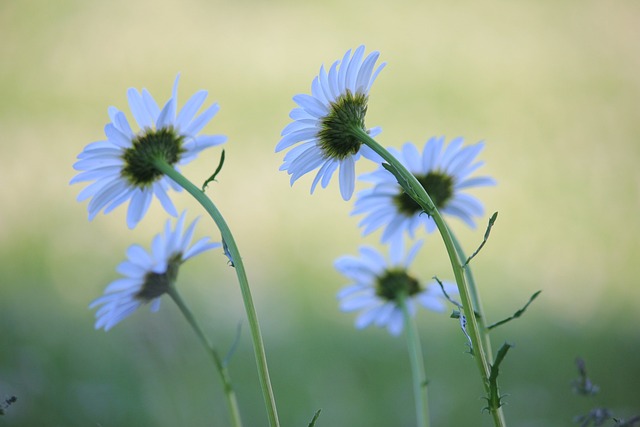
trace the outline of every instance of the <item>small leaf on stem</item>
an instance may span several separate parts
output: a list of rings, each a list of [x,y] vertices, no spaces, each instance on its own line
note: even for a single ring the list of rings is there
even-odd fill
[[[314,426],[316,422],[319,417],[321,410],[318,410],[315,414],[308,426],[309,427],[314,427]]]
[[[543,291],[539,290],[532,295],[529,300],[525,305],[525,306],[518,310],[513,315],[508,318],[502,320],[492,324],[487,327],[488,331],[496,327],[504,324],[516,318],[518,318],[525,312],[528,307],[538,296],[541,292]]]
[[[499,373],[499,366],[503,361],[509,349],[513,347],[513,345],[505,342],[498,352],[493,365],[491,365],[489,380],[489,395],[487,398],[488,407],[484,409],[491,411],[495,411],[503,405],[502,398],[499,394],[499,390],[497,380]]]
[[[218,175],[222,168],[225,160],[225,150],[223,149],[221,153],[221,155],[219,163],[216,169],[212,175],[204,182],[202,186],[202,191],[204,192],[205,191],[207,186],[210,182],[214,181],[217,175]]]
[[[489,237],[492,228],[497,218],[498,212],[495,212],[491,217],[489,220],[487,228],[482,242],[474,253],[469,257],[468,258],[462,267],[463,268],[465,268],[469,263],[480,251],[486,243]]]

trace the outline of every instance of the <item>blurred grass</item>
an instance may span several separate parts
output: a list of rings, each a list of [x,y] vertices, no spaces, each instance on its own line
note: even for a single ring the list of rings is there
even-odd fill
[[[168,97],[175,74],[181,71],[180,100],[202,87],[223,107],[207,131],[229,135],[225,169],[210,190],[233,229],[247,263],[263,329],[283,425],[307,425],[317,408],[323,411],[317,426],[409,426],[414,422],[404,342],[378,330],[353,331],[352,316],[338,313],[334,294],[345,282],[331,267],[336,257],[377,241],[377,234],[362,240],[350,204],[341,202],[336,185],[308,196],[309,178],[289,188],[287,175],[277,171],[283,156],[272,153],[296,93],[307,92],[317,70],[363,42],[389,63],[372,90],[367,124],[383,126],[382,144],[398,146],[409,139],[419,144],[432,135],[465,136],[469,142],[485,139],[485,172],[497,177],[500,186],[475,192],[500,216],[489,242],[474,266],[491,320],[509,316],[538,288],[544,292],[523,318],[495,331],[495,347],[505,340],[517,344],[502,367],[502,391],[509,394],[506,417],[514,426],[566,426],[574,416],[600,403],[627,417],[640,411],[637,325],[640,188],[640,120],[639,4],[633,1],[491,2],[326,2],[311,4],[282,1],[88,2],[0,1],[0,122],[4,185],[0,186],[0,394],[19,398],[0,422],[12,426],[227,425],[218,383],[205,354],[170,303],[157,314],[137,313],[107,334],[93,331],[93,313],[85,308],[116,275],[114,269],[131,242],[147,245],[166,217],[157,205],[134,232],[126,229],[123,208],[87,223],[85,206],[74,202],[79,189],[68,187],[73,159],[86,143],[102,138],[108,104],[126,108],[126,88],[145,86],[161,101]],[[423,312],[419,318],[430,378],[434,425],[488,426],[476,373],[453,320]],[[219,253],[192,262],[181,274],[181,288],[222,350],[228,348],[244,315],[234,276]],[[266,425],[246,326],[231,368],[247,427]],[[596,399],[581,399],[571,394],[570,382],[577,374],[572,360],[580,354],[603,393]],[[423,277],[447,277],[448,269],[438,236],[429,236],[423,263],[415,267]],[[210,152],[184,170],[195,182],[205,179],[217,162],[218,152]],[[467,249],[475,247],[483,233],[452,223]],[[178,195],[176,205],[201,212],[185,195]],[[202,234],[212,225],[205,219],[199,229]]]

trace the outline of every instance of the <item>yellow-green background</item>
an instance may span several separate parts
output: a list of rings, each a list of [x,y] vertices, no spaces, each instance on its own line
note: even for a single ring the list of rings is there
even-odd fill
[[[384,127],[379,142],[398,147],[407,140],[422,144],[430,135],[464,136],[468,142],[486,141],[484,172],[496,177],[500,185],[474,192],[499,218],[489,243],[474,265],[490,321],[512,314],[539,288],[544,292],[523,318],[494,332],[495,346],[506,340],[516,344],[501,369],[502,392],[508,395],[505,413],[512,426],[568,426],[572,417],[600,404],[627,418],[640,412],[639,266],[640,160],[640,4],[636,1],[336,1],[310,2],[280,1],[0,1],[0,398],[18,396],[0,426],[228,426],[218,378],[205,354],[170,300],[154,315],[142,309],[107,333],[93,330],[93,312],[86,307],[117,276],[115,268],[132,242],[147,246],[167,218],[157,202],[135,231],[126,229],[124,207],[88,223],[85,203],[74,202],[82,186],[69,186],[74,158],[88,142],[102,139],[109,104],[127,111],[126,88],[146,86],[161,104],[168,99],[176,73],[181,72],[180,103],[197,90],[206,88],[222,109],[205,131],[228,135],[226,167],[209,191],[232,226],[246,263],[264,334],[282,426],[306,426],[317,408],[323,411],[317,426],[411,426],[414,420],[405,341],[375,328],[357,332],[352,326],[354,315],[339,313],[334,295],[346,281],[331,266],[335,257],[355,252],[360,244],[377,245],[379,233],[361,239],[351,203],[342,202],[336,183],[309,196],[310,176],[290,188],[287,174],[277,171],[283,155],[273,153],[296,93],[306,93],[321,64],[329,65],[347,50],[364,43],[388,64],[372,88],[367,125]],[[222,352],[231,346],[237,325],[243,323],[241,338],[230,367],[247,427],[266,425],[245,317],[233,272],[219,251],[195,259],[181,270],[180,289]],[[434,426],[489,426],[475,364],[465,352],[464,338],[448,316],[421,311],[417,319],[424,346]],[[451,276],[439,237],[430,235],[414,269],[422,278]],[[575,356],[582,356],[602,394],[590,400],[571,394]],[[200,183],[217,164],[219,149],[208,150],[183,171]],[[481,240],[485,218],[476,232],[454,220],[450,222],[469,251]],[[193,217],[203,213],[185,194],[174,195],[175,204]],[[217,236],[209,219],[203,217],[197,232]],[[372,166],[360,161],[358,172],[372,170]]]

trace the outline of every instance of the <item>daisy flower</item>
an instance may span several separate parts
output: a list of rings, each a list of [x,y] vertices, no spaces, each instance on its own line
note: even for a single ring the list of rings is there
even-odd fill
[[[133,229],[146,213],[154,195],[170,215],[177,216],[177,212],[167,193],[170,187],[179,192],[181,187],[155,168],[154,161],[161,160],[176,168],[194,160],[203,149],[225,143],[226,137],[222,135],[197,135],[217,113],[219,106],[215,103],[196,116],[207,96],[207,91],[199,91],[188,100],[181,110],[177,113],[177,95],[179,74],[174,83],[172,96],[161,110],[151,94],[144,88],[141,93],[131,87],[127,93],[130,110],[140,130],[135,134],[124,113],[112,106],[108,110],[111,122],[105,126],[106,140],[89,143],[78,156],[78,161],[72,166],[80,172],[71,180],[70,184],[94,181],[80,192],[77,201],[91,199],[88,205],[89,221],[103,210],[107,213],[128,200],[127,225]]]
[[[411,316],[415,316],[416,304],[437,312],[444,312],[446,300],[438,284],[434,282],[424,286],[406,271],[415,257],[422,242],[418,241],[411,249],[405,257],[400,245],[390,250],[390,263],[377,251],[370,247],[360,247],[360,257],[347,256],[337,259],[335,263],[336,269],[354,282],[342,289],[337,295],[342,312],[361,311],[355,322],[356,328],[361,329],[373,324],[379,327],[386,327],[393,336],[399,335],[403,329],[404,323],[403,311],[400,305],[400,297],[404,298],[405,303]],[[446,293],[457,293],[457,287],[453,284],[444,282]]]
[[[350,200],[355,186],[355,162],[362,155],[367,158],[379,162],[380,157],[355,137],[351,129],[356,128],[366,131],[372,136],[379,134],[381,129],[375,128],[367,131],[364,123],[370,87],[385,64],[383,63],[373,70],[379,56],[379,52],[373,52],[364,58],[365,46],[360,46],[351,55],[351,50],[347,51],[343,58],[333,63],[327,72],[322,65],[318,76],[314,78],[311,88],[311,94],[298,94],[292,98],[299,106],[293,109],[289,115],[293,122],[286,126],[281,134],[282,138],[276,146],[276,153],[298,144],[286,154],[280,170],[286,170],[291,177],[291,186],[299,177],[319,168],[311,187],[312,194],[319,182],[324,189],[338,167],[341,194],[344,200]]]
[[[206,237],[199,240],[191,246],[191,242],[197,220],[193,221],[184,232],[185,215],[184,211],[178,219],[174,229],[171,228],[171,220],[167,221],[164,232],[155,236],[153,240],[150,253],[136,243],[127,249],[127,260],[123,262],[117,267],[117,271],[124,276],[108,285],[105,290],[103,295],[92,302],[88,308],[97,308],[95,328],[108,330],[135,311],[144,304],[150,303],[151,312],[156,312],[160,306],[160,297],[173,287],[177,278],[179,267],[187,260],[205,251],[222,246],[221,244],[212,242]]]
[[[495,185],[495,179],[485,176],[469,176],[484,164],[476,159],[485,144],[481,143],[463,147],[463,138],[455,138],[445,147],[445,137],[433,137],[427,141],[421,153],[412,143],[405,144],[400,152],[393,148],[388,149],[417,179],[427,191],[435,205],[441,213],[459,218],[471,227],[475,227],[474,217],[482,216],[484,212],[483,204],[476,198],[463,191],[474,187]],[[429,233],[437,229],[433,218],[425,214],[419,205],[408,195],[402,189],[394,176],[381,166],[377,171],[362,175],[360,179],[374,183],[374,187],[359,192],[352,213],[366,215],[359,224],[363,229],[364,236],[380,228],[384,228],[381,239],[383,243],[396,239],[402,239],[405,230],[412,239],[416,230],[422,224]]]

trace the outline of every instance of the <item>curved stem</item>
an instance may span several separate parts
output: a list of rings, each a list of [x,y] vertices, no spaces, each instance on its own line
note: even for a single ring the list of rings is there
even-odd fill
[[[350,128],[353,135],[380,155],[390,166],[403,189],[420,205],[423,210],[433,218],[445,245],[450,261],[457,285],[467,323],[467,331],[470,336],[473,354],[480,374],[485,392],[489,395],[489,384],[490,366],[485,348],[484,341],[481,336],[478,324],[474,314],[474,307],[472,302],[469,288],[466,282],[461,262],[450,232],[444,220],[429,195],[413,174],[406,169],[402,164],[363,130],[357,127]],[[492,414],[496,426],[501,427],[505,425],[501,408],[488,408]]]
[[[170,286],[168,293],[180,310],[196,334],[200,341],[211,356],[223,383],[223,387],[231,419],[231,425],[234,427],[242,427],[242,423],[238,404],[235,392],[232,385],[228,370],[215,349],[212,344],[204,334],[192,313],[184,302],[174,286]]]
[[[279,427],[279,421],[269,374],[264,346],[255,308],[241,255],[226,221],[211,200],[199,188],[163,160],[159,159],[154,164],[159,170],[168,176],[193,196],[209,214],[219,228],[223,241],[231,257],[237,276],[249,324],[257,366],[259,380],[267,411],[270,427]]]
[[[406,302],[406,296],[401,296],[398,301],[399,307],[400,305],[403,314],[406,331],[407,344],[412,372],[413,387],[416,409],[417,427],[429,427],[430,423],[429,414],[427,382],[424,370],[422,348],[414,319],[409,312]]]

